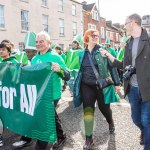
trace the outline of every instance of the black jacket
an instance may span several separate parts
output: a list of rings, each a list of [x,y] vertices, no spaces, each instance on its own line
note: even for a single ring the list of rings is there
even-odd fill
[[[142,29],[142,31],[139,42],[138,49],[137,58],[136,56],[135,63],[137,79],[138,83],[142,98],[143,101],[149,101],[150,99],[150,38],[148,35],[147,31],[144,29]],[[132,64],[132,53],[133,37],[131,37],[128,41],[126,46],[125,49],[124,59],[123,62],[119,62],[116,58],[113,64],[115,66],[119,68],[123,68],[123,69],[127,66]],[[125,80],[124,83],[124,87],[125,95],[128,94],[129,89],[130,91],[129,80]]]

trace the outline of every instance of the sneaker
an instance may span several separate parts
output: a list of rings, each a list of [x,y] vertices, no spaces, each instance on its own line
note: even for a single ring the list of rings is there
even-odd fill
[[[19,147],[19,148],[27,146],[31,143],[31,141],[29,142],[21,140],[20,141],[13,143],[14,148],[15,147]]]
[[[94,143],[92,138],[86,138],[85,145],[84,143],[83,150],[93,150],[94,148]]]
[[[55,143],[54,144],[52,148],[54,150],[58,149],[59,148],[65,144],[67,137],[66,139],[66,135],[63,139],[57,139],[59,140]]]
[[[0,138],[0,147],[3,146],[3,140],[1,135]]]

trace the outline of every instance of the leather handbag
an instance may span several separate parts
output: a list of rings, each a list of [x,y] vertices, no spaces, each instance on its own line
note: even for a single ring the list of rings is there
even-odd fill
[[[103,79],[101,78],[100,78],[99,74],[94,65],[91,58],[90,54],[88,53],[89,60],[95,75],[97,80],[97,84],[98,84],[100,89],[102,89],[113,84],[114,84],[114,83],[111,78],[112,77],[107,77]]]

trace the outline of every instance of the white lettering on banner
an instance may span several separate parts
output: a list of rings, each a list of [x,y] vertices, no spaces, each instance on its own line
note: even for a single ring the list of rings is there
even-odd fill
[[[2,90],[2,104],[4,108],[9,108],[9,102],[10,104],[9,99],[9,89],[7,87],[3,87]]]
[[[6,87],[7,86],[2,87],[2,83],[0,80],[0,90],[2,93],[2,105],[4,108],[8,108],[13,109],[13,102],[14,96],[18,96],[16,94],[16,89],[11,87],[10,88]]]
[[[34,85],[27,85],[27,88],[29,100],[30,105],[29,110],[29,114],[33,116],[35,107],[35,105],[37,97],[37,93],[36,86]]]
[[[10,88],[10,109],[13,109],[13,97],[16,96],[17,96],[16,91],[16,89],[11,87]]]
[[[32,116],[33,116],[36,102],[37,96],[37,92],[36,85],[27,85],[27,94],[26,91],[25,86],[26,85],[22,84],[20,86],[20,93],[21,97],[20,98],[21,112],[24,112]],[[28,95],[28,100],[27,98]]]
[[[28,114],[29,112],[28,104],[29,106],[28,102],[25,89],[25,85],[23,84],[21,84],[20,87],[20,97],[21,95],[20,100],[21,107],[19,108],[21,108],[21,112],[24,112]]]

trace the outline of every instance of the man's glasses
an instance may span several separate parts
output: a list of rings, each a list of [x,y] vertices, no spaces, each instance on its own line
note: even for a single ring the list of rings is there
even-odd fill
[[[98,35],[91,35],[92,38],[98,38],[100,36]]]
[[[124,24],[125,26],[133,21],[130,21]]]

